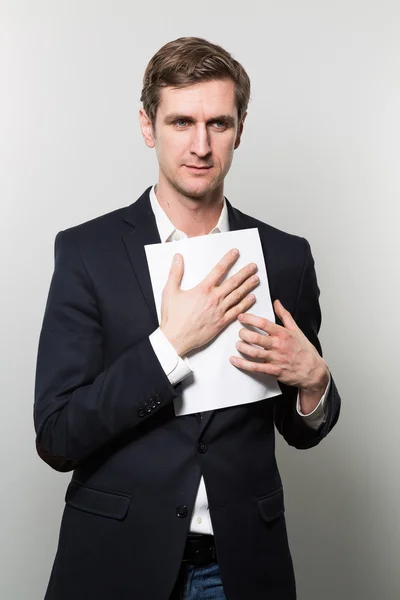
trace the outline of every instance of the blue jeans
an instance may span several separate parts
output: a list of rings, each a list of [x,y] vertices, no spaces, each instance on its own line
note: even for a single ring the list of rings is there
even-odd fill
[[[212,563],[203,567],[195,567],[191,565],[183,564],[181,570],[179,577],[179,600],[226,600],[219,572],[219,567],[217,563]]]

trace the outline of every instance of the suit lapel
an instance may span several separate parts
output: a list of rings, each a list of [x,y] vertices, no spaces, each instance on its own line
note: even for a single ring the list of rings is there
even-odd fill
[[[155,218],[149,200],[149,190],[152,188],[148,188],[140,198],[133,204],[126,209],[124,216],[124,220],[132,225],[133,229],[122,236],[136,277],[150,312],[152,323],[156,329],[159,326],[156,308],[154,300],[150,275],[144,246],[150,244],[160,243],[161,241],[156,224]]]

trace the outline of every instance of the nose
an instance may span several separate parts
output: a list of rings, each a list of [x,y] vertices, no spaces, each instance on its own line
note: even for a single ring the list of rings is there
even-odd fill
[[[209,133],[207,130],[207,126],[199,123],[194,127],[192,132],[191,149],[191,153],[203,158],[211,153],[211,149],[209,137]]]

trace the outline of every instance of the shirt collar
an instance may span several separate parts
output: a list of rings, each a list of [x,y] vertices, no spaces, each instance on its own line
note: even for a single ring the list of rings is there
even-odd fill
[[[177,229],[170,220],[165,212],[161,207],[158,201],[154,190],[155,186],[153,186],[150,191],[150,199],[151,207],[155,216],[156,222],[161,241],[163,243],[171,240],[175,232],[181,233],[180,237],[188,237],[184,233]],[[223,206],[217,225],[208,234],[229,232],[229,223],[227,207],[225,197],[224,200]]]

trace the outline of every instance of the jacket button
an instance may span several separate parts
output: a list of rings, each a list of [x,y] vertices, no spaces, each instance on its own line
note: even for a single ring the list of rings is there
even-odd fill
[[[197,448],[198,452],[203,454],[204,453],[207,451],[207,446],[204,442],[200,442],[197,444]]]
[[[188,514],[188,510],[186,506],[184,505],[179,505],[176,510],[176,513],[179,518],[185,518]]]
[[[162,400],[158,394],[157,393],[154,397],[154,401],[155,401],[157,405],[161,404]]]
[[[145,416],[146,413],[144,409],[142,408],[141,407],[138,411],[138,413],[137,413],[139,417],[141,417]]]

